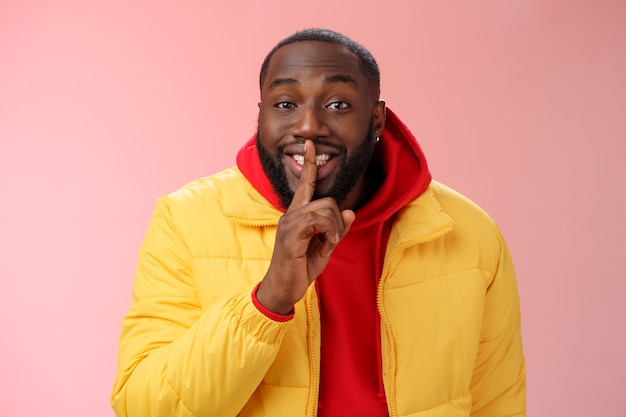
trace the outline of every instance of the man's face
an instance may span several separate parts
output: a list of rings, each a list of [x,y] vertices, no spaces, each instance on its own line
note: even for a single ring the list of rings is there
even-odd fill
[[[257,141],[260,159],[271,182],[285,207],[289,204],[298,183],[302,168],[305,139],[311,139],[315,145],[318,165],[315,198],[329,196],[335,198],[341,208],[353,208],[359,204],[367,191],[363,175],[373,152],[375,137],[379,135],[384,125],[384,102],[378,102],[360,69],[357,57],[341,47],[328,43],[306,41],[286,45],[275,52],[269,64],[266,78],[262,86]]]

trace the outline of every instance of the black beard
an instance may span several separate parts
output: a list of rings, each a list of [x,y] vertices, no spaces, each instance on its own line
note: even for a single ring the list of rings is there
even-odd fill
[[[334,198],[339,206],[344,201],[359,179],[367,169],[374,151],[376,141],[374,127],[374,120],[371,119],[367,134],[362,143],[349,158],[345,158],[345,149],[340,156],[342,159],[340,163],[339,172],[329,191],[324,194],[314,191],[313,200],[328,197]],[[285,168],[281,162],[283,155],[282,148],[278,148],[274,157],[261,143],[257,129],[256,144],[260,161],[267,176],[284,209],[288,208],[295,193],[290,189]]]

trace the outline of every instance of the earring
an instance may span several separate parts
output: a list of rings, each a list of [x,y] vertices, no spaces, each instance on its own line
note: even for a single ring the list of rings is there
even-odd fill
[[[376,137],[376,143],[380,142],[380,137]]]

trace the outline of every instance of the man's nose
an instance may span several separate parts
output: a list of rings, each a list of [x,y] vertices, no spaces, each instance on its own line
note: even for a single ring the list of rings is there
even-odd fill
[[[309,139],[314,140],[320,137],[326,137],[331,133],[326,120],[323,109],[319,109],[312,106],[302,106],[296,114],[296,119],[292,128],[292,136],[302,139]]]

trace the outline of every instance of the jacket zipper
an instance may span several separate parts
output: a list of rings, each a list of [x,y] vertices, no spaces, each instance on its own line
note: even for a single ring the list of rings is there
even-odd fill
[[[278,224],[278,220],[272,221],[263,221],[245,220],[241,218],[237,217],[231,217],[230,219],[235,223],[241,226],[250,227],[264,227],[277,226]]]
[[[307,317],[307,337],[309,352],[309,360],[311,379],[309,397],[309,408],[307,412],[307,417],[315,417],[317,413],[319,386],[319,365],[318,367],[315,352],[315,333],[313,311],[313,294],[315,291],[315,283],[309,287],[309,288],[305,305]]]
[[[453,227],[450,223],[446,228],[437,231],[421,239],[416,239],[408,241],[396,247],[386,259],[383,265],[383,268],[379,282],[377,294],[377,306],[380,317],[385,329],[385,334],[389,348],[388,349],[389,362],[388,371],[388,392],[387,401],[389,417],[398,417],[398,412],[396,406],[395,377],[396,361],[395,350],[390,323],[384,311],[383,298],[383,286],[390,264],[408,247],[424,244],[437,239],[443,236],[451,231]],[[383,362],[383,375],[385,368]]]

